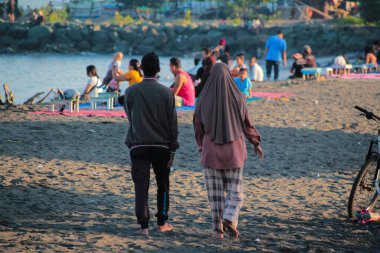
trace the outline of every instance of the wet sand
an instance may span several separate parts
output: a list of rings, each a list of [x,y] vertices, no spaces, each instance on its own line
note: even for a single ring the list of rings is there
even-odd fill
[[[151,236],[147,239],[134,233],[139,228],[135,220],[133,183],[131,179],[129,153],[124,143],[127,121],[123,118],[87,117],[74,117],[59,115],[34,115],[29,112],[41,108],[20,106],[0,112],[0,252],[248,252],[252,251],[267,252],[375,252],[380,250],[379,224],[359,225],[348,220],[346,212],[349,192],[354,179],[364,160],[369,140],[376,125],[357,115],[354,105],[360,105],[380,114],[380,99],[379,82],[375,80],[327,80],[321,82],[309,81],[283,82],[262,84],[254,90],[265,92],[282,92],[295,93],[294,98],[274,100],[264,99],[249,104],[251,119],[262,135],[265,160],[261,162],[253,153],[253,146],[248,146],[249,157],[244,168],[245,199],[240,215],[239,231],[242,237],[238,240],[225,239],[221,241],[211,238],[211,217],[198,154],[193,135],[192,112],[179,112],[179,140],[181,147],[177,153],[171,180],[171,193],[170,222],[176,227],[174,232],[166,234],[156,233],[155,212],[155,181],[152,175],[150,192]]]

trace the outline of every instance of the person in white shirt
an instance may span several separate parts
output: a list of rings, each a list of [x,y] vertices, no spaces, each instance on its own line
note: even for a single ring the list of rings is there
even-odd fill
[[[264,78],[264,75],[263,70],[257,62],[257,61],[256,57],[251,57],[250,61],[249,62],[249,77],[251,81],[258,82],[262,82]]]

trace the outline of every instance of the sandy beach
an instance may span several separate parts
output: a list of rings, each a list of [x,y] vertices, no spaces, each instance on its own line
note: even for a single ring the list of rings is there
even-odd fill
[[[240,215],[239,231],[242,237],[238,240],[210,238],[212,227],[203,174],[194,138],[192,123],[193,112],[179,112],[179,136],[180,148],[177,152],[174,165],[175,169],[171,175],[171,203],[170,220],[176,231],[166,234],[157,233],[154,216],[151,220],[151,236],[147,238],[134,234],[138,227],[134,213],[134,191],[130,171],[129,151],[124,144],[128,121],[124,118],[84,117],[57,115],[35,115],[29,112],[42,108],[29,106],[19,106],[5,110],[0,108],[0,252],[253,252],[378,252],[380,248],[379,224],[357,224],[348,220],[346,211],[349,192],[355,177],[364,161],[369,142],[376,124],[361,117],[353,107],[359,105],[380,115],[380,93],[378,80],[355,80],[329,79],[325,81],[305,81],[266,83],[256,86],[255,91],[295,93],[292,98],[275,100],[264,99],[249,103],[251,120],[257,127],[262,136],[265,161],[260,161],[254,154],[252,146],[248,146],[249,157],[244,168],[244,181],[245,199]],[[150,193],[151,215],[155,213],[155,181],[152,175]]]

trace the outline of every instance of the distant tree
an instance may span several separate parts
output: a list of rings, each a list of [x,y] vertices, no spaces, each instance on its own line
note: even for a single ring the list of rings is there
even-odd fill
[[[361,15],[362,18],[369,22],[375,22],[380,21],[380,17],[379,12],[380,14],[380,0],[369,0],[365,1],[361,1],[360,11]]]

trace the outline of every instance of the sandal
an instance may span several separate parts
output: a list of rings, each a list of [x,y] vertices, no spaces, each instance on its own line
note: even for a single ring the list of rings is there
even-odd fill
[[[368,223],[370,222],[379,220],[379,214],[375,213],[371,210],[362,209],[358,209],[356,213],[356,217],[358,222],[359,223],[363,224]]]
[[[239,233],[237,229],[233,226],[232,222],[227,220],[223,219],[223,226],[225,230],[226,231],[227,231],[229,235],[235,239],[237,239],[239,235]]]

